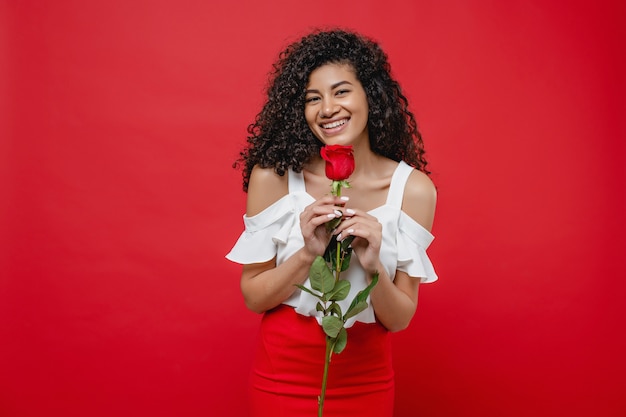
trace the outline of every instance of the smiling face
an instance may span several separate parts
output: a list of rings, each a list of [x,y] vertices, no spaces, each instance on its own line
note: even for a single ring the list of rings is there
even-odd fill
[[[326,145],[352,145],[356,147],[364,145],[369,146],[369,139],[367,127],[369,109],[366,94],[352,67],[346,64],[326,64],[315,69],[310,75],[306,90],[304,113],[308,126],[317,138]]]

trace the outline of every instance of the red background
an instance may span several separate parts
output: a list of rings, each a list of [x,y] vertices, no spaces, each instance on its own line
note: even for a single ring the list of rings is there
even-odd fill
[[[626,172],[625,84],[626,10],[623,1],[436,1],[250,2],[174,0],[85,2],[79,0],[33,1],[3,0],[0,5],[1,220],[0,277],[0,416],[238,416],[244,413],[246,378],[259,317],[245,309],[238,289],[239,267],[223,259],[241,231],[245,197],[238,172],[229,168],[245,138],[245,129],[260,108],[266,75],[280,48],[315,26],[338,24],[365,32],[381,42],[421,124],[439,197],[431,255],[441,279],[421,289],[419,309],[410,328],[394,336],[398,416],[626,416],[625,252]]]

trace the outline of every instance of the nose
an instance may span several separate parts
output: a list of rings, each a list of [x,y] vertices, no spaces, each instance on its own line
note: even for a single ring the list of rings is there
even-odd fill
[[[338,112],[338,107],[334,100],[330,99],[323,99],[321,105],[319,113],[320,118],[329,118],[333,116],[334,114]]]

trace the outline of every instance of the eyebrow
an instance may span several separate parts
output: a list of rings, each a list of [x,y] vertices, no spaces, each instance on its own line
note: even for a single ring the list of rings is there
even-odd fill
[[[345,81],[340,81],[332,85],[331,86],[331,90],[333,90],[340,86],[344,84],[347,84],[352,85],[349,81],[343,80]],[[319,93],[319,91],[315,89],[308,89],[304,92],[309,93]]]

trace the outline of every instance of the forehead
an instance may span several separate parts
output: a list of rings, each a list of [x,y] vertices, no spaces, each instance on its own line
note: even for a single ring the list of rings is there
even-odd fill
[[[307,87],[314,85],[320,86],[329,85],[333,85],[341,81],[358,82],[355,71],[352,65],[341,63],[328,63],[316,68],[309,76]]]

